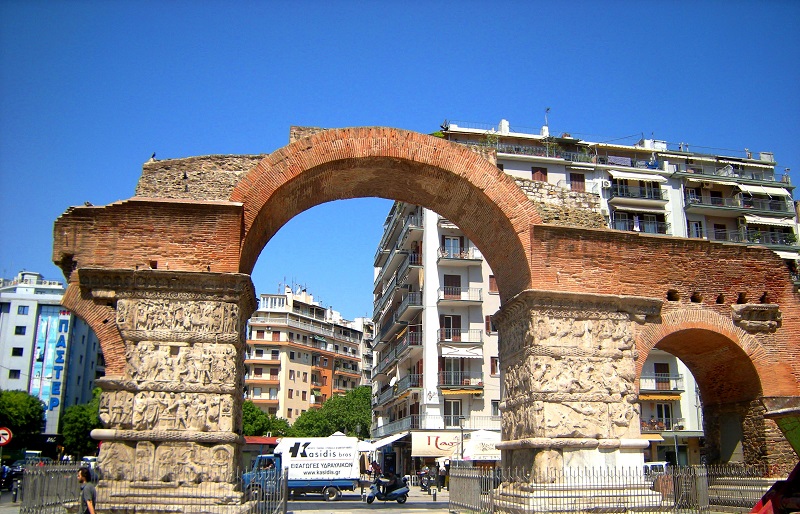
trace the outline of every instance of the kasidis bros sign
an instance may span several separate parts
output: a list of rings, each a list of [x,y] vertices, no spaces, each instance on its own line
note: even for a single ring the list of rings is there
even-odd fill
[[[460,454],[461,435],[457,432],[412,432],[412,457],[445,457],[456,456]]]

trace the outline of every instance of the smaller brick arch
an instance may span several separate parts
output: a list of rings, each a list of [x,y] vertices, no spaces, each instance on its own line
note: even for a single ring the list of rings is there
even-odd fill
[[[663,315],[661,323],[648,325],[637,338],[637,347],[639,354],[637,361],[637,376],[641,376],[641,369],[651,349],[656,348],[669,352],[682,360],[691,370],[701,389],[703,401],[705,405],[753,400],[761,396],[797,396],[796,383],[788,364],[778,362],[755,337],[734,325],[731,319],[709,310],[693,309],[682,309]]]
[[[319,204],[340,199],[364,197],[378,197],[404,201],[430,208],[458,225],[481,250],[494,271],[502,298],[506,299],[531,286],[531,274],[529,262],[531,225],[541,223],[541,218],[530,201],[512,179],[482,156],[466,147],[434,137],[393,128],[362,127],[323,131],[302,139],[274,152],[264,159],[237,184],[229,200],[244,204],[244,231],[239,272],[249,274],[263,248],[274,234],[295,215]]]
[[[125,361],[125,345],[116,323],[116,313],[114,307],[97,302],[88,296],[76,282],[72,282],[68,286],[62,299],[62,304],[86,322],[95,333],[101,346],[106,363],[105,372],[107,376],[120,375],[124,373]]]

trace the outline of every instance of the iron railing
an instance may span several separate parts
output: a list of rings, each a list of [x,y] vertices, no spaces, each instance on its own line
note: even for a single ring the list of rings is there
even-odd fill
[[[483,338],[483,330],[479,329],[468,329],[446,328],[442,328],[437,330],[438,342],[451,342],[474,343],[481,343]]]
[[[438,301],[471,301],[475,302],[482,301],[482,288],[465,288],[459,287],[445,286],[437,289],[437,297]]]
[[[475,467],[470,462],[451,461],[449,484],[449,510],[453,512],[508,513],[523,514],[539,512],[697,512],[737,509],[750,509],[777,480],[786,476],[762,466],[726,465],[711,466],[668,467],[665,472],[647,473],[642,468],[587,468],[545,469],[533,473],[529,470]]]
[[[683,374],[655,373],[652,374],[642,374],[640,377],[640,391],[647,390],[669,391],[672,390],[684,390]]]
[[[483,386],[483,372],[479,371],[440,371],[438,374],[438,386]]]
[[[638,187],[623,185],[614,185],[610,190],[610,198],[632,198],[637,199],[660,200],[666,201],[668,192],[659,188],[645,187]]]
[[[470,416],[458,415],[411,415],[379,426],[375,425],[371,430],[372,437],[378,438],[409,430],[460,430],[463,417],[463,430],[501,430],[501,416],[474,415]]]
[[[243,472],[230,473],[229,481],[220,482],[208,478],[215,472],[199,470],[191,482],[182,482],[169,475],[169,479],[134,482],[110,480],[103,480],[100,472],[92,473],[97,493],[96,509],[103,511],[126,511],[135,508],[149,511],[150,507],[161,506],[166,510],[201,512],[222,512],[223,506],[241,505],[254,514],[286,514],[288,493],[286,486],[288,469],[268,478],[268,487],[260,487],[256,480],[246,481]],[[18,497],[21,501],[19,514],[62,514],[66,512],[78,512],[81,490],[76,474],[82,465],[75,463],[54,463],[41,466],[32,466],[25,469]]]

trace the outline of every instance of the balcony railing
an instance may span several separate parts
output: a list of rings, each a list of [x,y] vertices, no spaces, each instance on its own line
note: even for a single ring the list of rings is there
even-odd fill
[[[418,332],[406,332],[397,345],[393,352],[395,356],[399,356],[405,349],[411,346],[422,346],[422,334]]]
[[[626,186],[622,185],[614,185],[610,190],[610,198],[628,198],[641,199],[658,200],[667,201],[667,191],[659,188]]]
[[[452,342],[475,343],[482,343],[483,330],[479,329],[464,329],[442,328],[438,330],[438,342]]]
[[[698,164],[670,163],[669,167],[666,171],[696,175],[702,175],[712,177],[729,177],[748,180],[767,182],[774,182],[789,183],[788,174],[781,177],[776,177],[774,169],[761,168],[757,170],[749,169],[745,170],[737,169],[732,166],[725,166],[721,167],[713,166],[706,166]]]
[[[438,386],[483,386],[483,373],[480,371],[440,371],[438,374]]]
[[[478,302],[482,301],[482,288],[466,288],[446,286],[437,289],[437,297],[439,301],[445,300],[452,301],[467,301]]]
[[[742,228],[731,230],[710,230],[706,231],[703,237],[712,241],[720,241],[736,243],[771,245],[793,247],[797,246],[797,236],[791,232],[769,232],[746,228]],[[699,237],[696,235],[690,235],[690,237]]]
[[[422,261],[420,253],[409,253],[404,261],[399,268],[397,274],[399,284],[405,282],[408,271],[411,266],[422,266]]]
[[[735,208],[740,209],[749,209],[772,212],[779,212],[794,213],[793,208],[786,200],[764,199],[755,198],[745,195],[740,195],[725,198],[687,195],[685,200],[687,209],[694,205]]]
[[[651,391],[659,391],[684,390],[684,383],[683,374],[654,373],[656,374],[642,374],[640,378],[640,391],[646,390]]]
[[[670,235],[671,224],[665,222],[649,221],[623,220],[611,220],[611,228],[624,231],[632,231],[644,233]]]
[[[408,307],[422,307],[422,296],[421,292],[412,292],[406,294],[403,298],[398,308],[398,314],[402,315]]]
[[[412,430],[434,430],[451,429],[460,430],[461,426],[461,418],[463,417],[463,428],[466,430],[476,430],[480,429],[497,430],[501,428],[501,416],[472,416],[450,415],[412,415],[391,422],[378,427],[373,427],[372,432],[372,437],[376,438],[383,437],[403,431]]]
[[[397,389],[397,395],[401,394],[407,390],[413,388],[418,388],[422,387],[423,374],[411,374],[405,376],[398,381],[396,385]]]
[[[652,418],[649,420],[641,420],[641,433],[654,433],[666,431],[677,431],[686,430],[686,422],[685,418]]]
[[[449,249],[440,247],[437,253],[438,259],[471,260],[482,260],[482,254],[474,247],[463,248],[458,250]]]

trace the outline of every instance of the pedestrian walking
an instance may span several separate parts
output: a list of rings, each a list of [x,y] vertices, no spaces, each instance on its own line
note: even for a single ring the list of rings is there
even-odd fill
[[[94,485],[91,481],[91,474],[88,468],[83,467],[78,470],[78,481],[81,485],[80,506],[80,514],[95,514],[96,498],[96,490]]]
[[[445,485],[445,481],[447,473],[447,470],[443,462],[440,465],[438,472],[438,490],[441,492]]]

